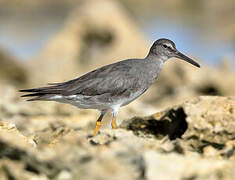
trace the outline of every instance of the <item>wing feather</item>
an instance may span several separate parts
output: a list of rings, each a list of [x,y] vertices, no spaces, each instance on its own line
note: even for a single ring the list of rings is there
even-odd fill
[[[136,76],[136,72],[131,71],[131,65],[123,61],[117,63],[111,64],[100,68],[90,72],[78,78],[68,81],[61,83],[53,83],[49,84],[49,86],[37,88],[20,90],[20,92],[27,92],[31,94],[24,95],[24,97],[33,96],[40,96],[36,100],[40,99],[40,97],[48,97],[48,95],[58,95],[58,94],[66,96],[78,94],[89,96],[94,96],[103,94],[108,93],[112,95],[118,95],[128,90],[132,89],[134,83],[134,85],[139,82]]]

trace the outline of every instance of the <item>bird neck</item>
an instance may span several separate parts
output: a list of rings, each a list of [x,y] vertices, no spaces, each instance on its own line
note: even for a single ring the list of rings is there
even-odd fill
[[[154,82],[158,76],[160,72],[162,69],[164,62],[164,60],[157,56],[155,55],[151,55],[151,54],[149,55],[145,58],[143,62],[145,67],[146,68],[142,68],[145,69],[145,73],[149,76],[147,76],[149,80],[150,84]]]
[[[145,59],[146,63],[159,66],[161,68],[163,64],[168,58],[163,56],[158,55],[150,53],[146,56],[146,57]]]

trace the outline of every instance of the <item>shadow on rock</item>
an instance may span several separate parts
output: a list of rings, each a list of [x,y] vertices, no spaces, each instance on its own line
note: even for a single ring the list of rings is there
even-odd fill
[[[121,127],[134,131],[135,134],[140,135],[140,133],[147,134],[151,134],[155,136],[160,138],[164,136],[168,135],[171,140],[181,137],[187,129],[188,126],[186,120],[186,115],[183,108],[181,107],[176,108],[178,109],[170,109],[168,112],[156,114],[147,118],[139,118],[137,117],[128,121],[123,123]]]
[[[51,178],[55,177],[61,169],[63,169],[60,165],[64,163],[60,163],[53,161],[44,162],[39,160],[32,154],[31,154],[25,150],[15,147],[5,142],[0,140],[0,160],[6,158],[11,160],[12,161],[16,162],[20,162],[24,164],[24,170],[28,172],[30,172],[34,174],[44,174]],[[12,175],[13,179],[14,179],[13,175],[11,173],[11,171],[6,169],[6,173],[8,177],[11,177]]]

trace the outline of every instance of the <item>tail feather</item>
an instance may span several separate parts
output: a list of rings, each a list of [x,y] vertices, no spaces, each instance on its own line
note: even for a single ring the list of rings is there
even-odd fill
[[[37,96],[41,96],[46,94],[40,93],[30,93],[32,94],[27,94],[20,96],[22,97],[26,97]]]
[[[23,90],[19,90],[19,92],[39,92],[35,90],[37,89],[21,89]]]
[[[51,92],[56,90],[56,89],[52,87],[44,87],[40,88],[36,88],[30,89],[24,89],[18,91],[20,92],[48,92],[46,93]]]
[[[19,90],[19,92],[27,92],[31,93],[29,92],[36,93],[43,93],[52,94],[56,94],[61,92],[61,89],[54,85],[54,86],[43,87],[39,88],[25,89]]]
[[[51,99],[54,95],[48,94],[44,94],[46,95],[40,95],[38,96],[34,95],[37,97],[30,96],[32,97],[33,97],[33,98],[26,100],[29,101],[39,101],[37,100],[44,101],[50,101]]]
[[[52,87],[44,87],[40,88],[26,89],[19,90],[19,92],[25,92],[30,94],[27,94],[20,96],[22,97],[34,97],[31,99],[26,100],[28,101],[45,100],[51,100],[52,97],[56,95],[60,94],[59,90]]]
[[[48,85],[53,86],[57,85],[55,86],[57,86],[65,84],[63,83],[48,83]]]
[[[35,101],[40,100],[40,97],[36,97],[34,98],[28,99],[25,101]]]
[[[28,101],[43,100],[52,100],[53,96],[57,95],[61,95],[66,94],[66,89],[71,87],[71,82],[75,81],[76,79],[65,82],[61,83],[52,83],[48,84],[48,86],[38,88],[26,89],[19,90],[19,92],[23,92],[27,94],[20,96],[23,97],[33,97],[33,98],[28,100]]]

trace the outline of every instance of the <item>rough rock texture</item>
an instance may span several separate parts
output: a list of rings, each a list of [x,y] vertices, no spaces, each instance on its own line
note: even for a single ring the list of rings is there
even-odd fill
[[[201,97],[192,99],[182,104],[166,110],[145,118],[140,118],[136,117],[122,123],[121,127],[126,128],[133,131],[137,135],[145,137],[146,136],[152,135],[156,137],[163,137],[167,135],[172,140],[179,138],[183,139],[185,144],[186,142],[189,149],[189,151],[194,151],[198,153],[203,153],[204,150],[209,151],[213,148],[218,150],[222,150],[221,153],[225,155],[224,148],[234,143],[235,131],[235,114],[234,110],[235,106],[235,97],[217,97],[203,96]],[[228,152],[227,156],[230,156],[234,149],[230,147],[230,152]]]
[[[173,59],[166,63],[157,83],[147,91],[145,95],[121,110],[118,116],[120,129],[110,130],[110,117],[106,115],[99,134],[93,138],[94,125],[99,113],[87,110],[80,111],[70,105],[48,102],[26,102],[21,99],[16,87],[6,83],[0,85],[0,179],[38,179],[42,180],[53,179],[61,180],[80,179],[97,179],[108,180],[112,179],[149,180],[161,179],[192,180],[201,179],[210,180],[235,179],[235,139],[235,97],[231,97],[235,92],[235,75],[225,68],[217,69],[208,68],[203,65],[201,69],[195,69],[190,65]],[[105,0],[89,0],[80,4],[68,19],[64,26],[50,42],[42,54],[36,61],[32,63],[28,71],[31,82],[30,87],[44,84],[48,82],[68,80],[99,66],[130,57],[143,57],[147,52],[149,45],[137,28],[117,1]],[[21,78],[25,78],[24,70],[19,72],[23,73],[18,77],[3,68],[0,72],[8,72],[6,77]],[[203,96],[191,98],[202,94],[219,96]],[[22,82],[18,78],[15,82]],[[3,64],[3,67],[12,65]],[[131,119],[134,115],[138,116]]]
[[[183,103],[147,117],[137,117],[124,121],[117,130],[112,130],[107,128],[103,130],[95,137],[93,137],[94,120],[85,120],[81,118],[76,118],[76,114],[60,115],[55,116],[44,114],[38,115],[36,114],[32,115],[25,113],[12,113],[8,119],[6,115],[0,120],[0,179],[61,179],[65,180],[70,179],[118,179],[143,179],[147,180],[160,179],[203,179],[208,180],[235,179],[235,174],[234,170],[235,166],[234,152],[235,146],[234,136],[235,136],[235,97],[200,97],[189,100]]]

